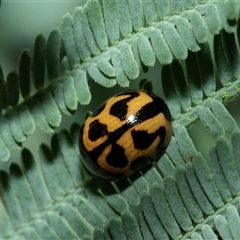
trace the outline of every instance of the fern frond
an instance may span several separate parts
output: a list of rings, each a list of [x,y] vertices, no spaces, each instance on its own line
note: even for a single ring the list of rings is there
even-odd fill
[[[239,83],[238,74],[240,64],[238,64],[239,58],[239,53],[237,49],[237,43],[234,34],[227,34],[224,30],[219,33],[221,34],[215,36],[213,42],[214,56],[211,56],[209,44],[202,45],[201,51],[194,53],[189,52],[189,57],[185,62],[181,63],[175,61],[170,65],[164,66],[162,72],[162,85],[163,91],[172,115],[175,120],[174,124],[181,124],[184,126],[188,126],[198,119],[200,119],[203,124],[211,135],[217,137],[226,133],[232,133],[237,126],[235,121],[227,111],[223,105],[226,104],[226,98],[233,98],[239,95]],[[230,54],[236,61],[230,60]],[[231,47],[227,47],[229,42],[231,42]],[[232,53],[232,47],[236,52]]]
[[[74,124],[71,129],[71,136],[65,129],[52,137],[51,148],[44,144],[40,145],[39,154],[40,161],[34,158],[30,151],[26,149],[22,149],[22,167],[12,163],[8,173],[1,171],[0,176],[1,195],[0,208],[1,213],[0,224],[0,238],[13,239],[17,237],[32,238],[51,238],[56,237],[60,238],[93,239],[105,238],[112,239],[137,237],[137,239],[161,239],[165,238],[186,239],[198,236],[203,238],[207,236],[216,237],[216,234],[222,236],[238,236],[240,220],[238,213],[239,209],[240,178],[239,173],[239,155],[240,133],[238,129],[231,136],[231,142],[223,136],[218,139],[215,146],[211,149],[208,161],[194,149],[191,161],[184,163],[184,155],[181,156],[182,162],[172,162],[169,152],[158,162],[158,166],[144,169],[141,177],[138,172],[132,177],[115,183],[111,183],[104,180],[90,178],[82,170],[78,148],[78,135],[75,130],[80,127]],[[181,139],[187,142],[187,133],[183,131]],[[179,140],[175,150],[170,154],[175,155],[177,149],[181,149]],[[171,166],[167,171],[165,166]]]
[[[222,144],[229,145],[226,139],[221,138],[217,141],[217,145],[211,150],[217,152],[216,159],[212,167],[199,153],[195,155],[191,162],[187,163],[186,168],[180,165],[176,166],[173,178],[168,176],[164,178],[164,185],[162,186],[155,182],[151,187],[149,193],[144,191],[141,195],[141,201],[143,214],[139,216],[143,239],[160,239],[164,238],[183,239],[193,238],[197,236],[204,239],[208,236],[211,239],[217,238],[217,234],[222,237],[228,235],[231,229],[233,231],[228,239],[232,239],[239,234],[239,217],[238,213],[239,203],[239,173],[235,166],[240,158],[231,158],[234,147],[229,148],[230,154],[231,162],[221,165],[221,168],[215,176],[214,171],[216,171],[215,163],[219,164],[220,158],[226,163],[226,159],[221,154]],[[228,184],[223,185],[218,183],[219,171],[223,173],[222,177]],[[238,142],[240,138],[239,132],[235,132],[232,136],[232,140],[234,139]],[[223,191],[229,192],[229,196],[225,198],[221,193]],[[235,191],[231,191],[231,184],[238,186]],[[225,233],[223,226],[220,225],[224,222],[227,228]],[[232,176],[224,173],[231,172],[234,167]],[[237,222],[229,222],[230,218]],[[209,160],[213,159],[211,154]],[[233,177],[236,174],[238,178]],[[228,221],[225,219],[229,216]],[[217,222],[220,218],[222,221]]]

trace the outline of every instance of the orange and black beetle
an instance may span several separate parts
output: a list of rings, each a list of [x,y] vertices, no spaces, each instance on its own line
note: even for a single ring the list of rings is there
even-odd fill
[[[151,162],[158,159],[164,152],[170,141],[172,133],[171,116],[168,108],[164,101],[159,97],[151,93],[146,92],[142,90],[133,90],[121,93],[109,99],[96,110],[85,122],[81,128],[79,143],[80,151],[82,155],[83,162],[87,169],[99,177],[110,180],[116,180],[128,176],[142,168]]]

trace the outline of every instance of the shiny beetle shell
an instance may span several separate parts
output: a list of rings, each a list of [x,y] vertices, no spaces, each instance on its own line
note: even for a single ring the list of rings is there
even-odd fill
[[[117,180],[123,177],[129,176],[142,168],[151,162],[159,159],[164,152],[170,141],[172,133],[171,116],[168,108],[164,101],[159,97],[151,93],[146,92],[142,90],[134,90],[121,93],[109,99],[96,110],[85,122],[81,128],[80,133],[79,146],[83,162],[86,168],[97,176],[109,180]]]

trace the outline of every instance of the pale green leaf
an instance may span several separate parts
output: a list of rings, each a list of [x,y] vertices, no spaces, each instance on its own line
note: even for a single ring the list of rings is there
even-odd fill
[[[127,239],[139,239],[139,240],[143,239],[138,226],[136,218],[131,214],[128,212],[123,212],[122,217],[122,222],[124,231],[127,237]]]
[[[183,9],[184,5],[184,1],[173,1],[175,0],[171,1],[171,8],[172,12],[178,12]]]
[[[38,207],[33,194],[29,185],[28,183],[27,185],[27,181],[26,177],[21,174],[22,173],[18,165],[12,164],[10,168],[10,173],[11,183],[14,190],[17,191],[17,197],[18,198],[21,210],[24,214],[23,219],[25,219],[26,220],[30,218],[32,214],[34,214],[38,212]],[[21,191],[18,191],[16,190],[18,189]],[[31,202],[31,204],[28,203]]]
[[[140,56],[141,60],[145,66],[153,66],[155,62],[155,56],[151,45],[148,38],[144,35],[140,34],[137,38],[137,43]]]
[[[28,107],[24,104],[20,106],[18,110],[18,114],[20,119],[21,127],[25,135],[30,135],[34,133],[35,131],[35,124],[31,114]]]
[[[141,0],[137,0],[133,1],[129,0],[128,2],[129,6],[129,8],[131,19],[132,24],[135,31],[137,31],[143,27],[144,22],[143,9],[142,2]]]
[[[162,30],[164,37],[165,38],[167,43],[173,54],[178,59],[182,59],[182,60],[187,58],[187,48],[183,41],[181,37],[177,32],[175,28],[171,23],[165,22],[161,22],[160,25],[160,27]]]
[[[60,31],[59,29],[55,29],[50,32],[47,42],[46,51],[47,70],[48,76],[50,80],[56,79],[59,76],[60,72],[59,66],[60,58],[60,46],[61,38]]]
[[[201,230],[202,232],[203,239],[205,239],[218,240],[218,238],[210,227],[211,226],[205,225],[204,225]]]
[[[103,20],[103,15],[102,15],[100,3],[96,0],[92,0],[87,6],[85,11],[87,11],[88,15],[89,23],[95,39],[99,49],[103,51],[107,47],[108,43],[107,35],[106,32]]]
[[[122,35],[125,37],[132,32],[132,24],[131,22],[129,9],[128,5],[127,0],[123,0],[119,1],[118,0],[114,0],[116,5],[116,13],[115,17],[117,17],[118,21],[119,28]],[[119,24],[120,23],[122,24]]]
[[[143,239],[154,239],[153,235],[150,230],[148,225],[143,215],[144,214],[140,214],[140,220],[141,228],[141,232],[143,236]]]
[[[150,190],[150,195],[157,214],[162,223],[164,227],[168,233],[172,238],[175,238],[181,234],[180,228],[179,227],[174,217],[167,200],[162,188],[156,183],[155,183]]]
[[[212,136],[217,137],[223,134],[224,134],[224,130],[222,126],[218,121],[213,114],[209,109],[210,108],[204,107],[199,107],[199,117],[203,124],[207,129]]]
[[[111,54],[112,52],[112,60],[113,66],[116,70],[115,72],[116,76],[116,80],[121,87],[125,87],[129,86],[129,80],[126,75],[124,69],[123,64],[122,66],[122,61],[119,61],[120,58],[121,60],[121,53],[119,49],[115,48],[113,48]]]
[[[159,239],[163,238],[166,239],[167,237],[167,233],[159,220],[156,213],[149,195],[145,192],[141,194],[141,202],[143,210],[144,217],[145,217],[147,222],[148,222],[150,230],[151,230],[153,235],[155,239]],[[153,227],[155,226],[158,226],[158,228]]]
[[[221,21],[218,10],[216,5],[210,2],[205,5],[206,11],[206,22],[208,26],[209,31],[213,34],[218,34],[221,28],[222,28]]]
[[[61,206],[61,210],[63,218],[65,219],[73,231],[79,236],[90,235],[92,230],[92,226],[85,220],[77,210],[77,208],[68,203],[63,203]]]
[[[155,54],[160,63],[164,64],[168,64],[172,62],[173,57],[171,52],[166,42],[160,29],[151,27],[148,31],[147,33],[150,37],[151,39],[151,43]]]
[[[190,12],[189,10],[188,16],[190,20],[190,22],[192,26],[193,31],[196,38],[199,43],[203,43],[206,42],[208,36],[207,27],[204,21],[199,12],[195,10],[191,10]]]
[[[146,173],[144,170],[144,176],[145,178],[148,182],[150,186],[153,185],[157,181],[160,186],[163,186],[163,180],[161,176],[157,170],[156,168],[151,168],[151,169],[146,171]]]
[[[206,196],[205,195],[203,191],[195,173],[192,165],[190,161],[186,166],[186,173],[185,171],[187,181],[193,194],[193,195],[197,202],[199,207],[201,208],[202,212],[208,215],[210,215],[214,213],[214,209],[213,207]]]
[[[68,77],[68,78],[64,80],[63,85],[63,91],[65,103],[67,107],[71,110],[76,110],[77,106],[77,100],[76,91],[74,85],[74,81],[73,77]]]
[[[176,181],[179,192],[184,203],[187,209],[188,213],[193,220],[194,222],[199,223],[203,221],[203,214],[200,207],[197,202],[191,190],[186,178],[185,171],[184,167],[181,165],[179,165],[175,173],[176,177]],[[169,223],[169,226],[173,225]],[[174,229],[177,227],[173,228]]]
[[[218,159],[217,150],[215,149],[211,149],[209,156],[209,164],[210,168],[215,180],[217,186],[220,194],[222,198],[225,201],[229,201],[227,200],[231,199],[231,193],[224,175]]]
[[[51,203],[51,199],[47,187],[46,189],[45,181],[42,174],[39,164],[36,163],[32,154],[28,149],[23,149],[22,154],[22,160],[24,164],[24,169],[26,177],[33,192],[34,197],[39,208],[43,208],[47,205]]]
[[[224,105],[219,102],[220,101],[214,100],[212,101],[211,102],[211,106],[213,113],[221,124],[227,133],[231,134],[236,128],[237,130],[237,124],[233,117],[232,117],[224,106]]]
[[[166,155],[163,155],[160,159],[157,164],[158,164],[159,168],[160,168],[163,175],[163,176],[167,176],[169,175],[175,177],[173,176],[175,172],[175,167],[169,157],[165,154]]]
[[[41,105],[42,105],[44,112],[46,116],[46,119],[48,122],[52,127],[56,127],[60,125],[61,119],[61,115],[56,103],[53,97],[50,93],[46,91],[47,92],[43,92],[40,96]]]
[[[113,218],[111,220],[110,218],[109,225],[109,229],[110,233],[113,238],[113,239],[120,240],[127,240],[126,236],[123,230],[122,222],[119,220],[121,219]]]
[[[232,238],[228,223],[227,222],[226,218],[225,218],[221,215],[218,216],[214,219],[215,223],[215,225],[222,239],[230,239]]]
[[[199,154],[197,154],[193,159],[193,166],[198,179],[202,187],[209,199],[215,207],[219,208],[217,207],[223,206],[223,202],[217,188],[212,174],[209,167],[208,167],[207,163],[203,157]]]
[[[42,239],[49,239],[56,240],[60,238],[58,237],[56,232],[52,229],[53,228],[49,226],[48,222],[41,220],[37,220],[35,224],[36,230],[37,230],[39,235],[40,235]]]
[[[123,44],[120,49],[121,53],[122,64],[125,72],[129,79],[134,79],[138,77],[139,75],[139,68],[136,61],[135,60],[134,55],[132,51],[131,46],[128,44]]]
[[[8,117],[10,129],[11,129],[11,133],[13,136],[16,142],[21,143],[25,141],[26,140],[26,136],[24,134],[21,124],[20,119],[18,113],[19,112],[13,111],[15,112],[11,112]]]
[[[157,12],[155,5],[154,0],[144,0],[142,1],[144,13],[146,22],[150,25],[157,20],[158,17]]]
[[[140,202],[140,197],[135,188],[131,185],[127,188],[126,187],[129,183],[128,181],[124,179],[124,180],[119,183],[117,182],[115,183],[118,189],[120,190],[121,194],[127,201],[128,202],[133,205],[137,206]]]
[[[74,83],[75,87],[74,90],[76,91],[76,95],[79,102],[84,105],[88,104],[91,100],[91,95],[87,80],[86,72],[85,72],[81,70],[77,70],[79,71],[75,71],[74,76]]]
[[[170,1],[166,0],[155,0],[155,4],[158,12],[159,17],[162,19],[170,14],[171,10],[170,9],[170,3],[171,5]]]
[[[198,45],[194,36],[192,28],[189,22],[184,18],[180,17],[176,17],[175,19],[175,23],[178,31],[186,46],[190,51],[195,52],[199,51],[200,49],[199,45]]]
[[[71,115],[71,113],[69,109],[67,107],[64,100],[64,92],[63,85],[59,83],[54,89],[53,96],[54,94],[54,98],[59,108],[63,113],[67,115]]]
[[[17,143],[13,137],[12,132],[11,134],[11,129],[9,125],[9,121],[7,119],[3,118],[1,118],[0,121],[0,135],[2,139],[5,143],[8,148],[12,150],[19,150],[20,148],[20,147]]]
[[[239,237],[240,231],[240,220],[238,210],[233,206],[229,206],[226,211],[228,223],[229,223],[229,226],[233,239],[237,239]]]
[[[176,165],[181,165],[183,161],[181,154],[177,145],[176,139],[173,135],[171,139],[171,140],[167,149],[166,150],[166,151],[172,162]]]
[[[181,228],[187,231],[191,230],[192,226],[192,222],[190,217],[185,207],[177,188],[176,181],[171,177],[166,177],[164,183],[164,187],[167,200],[176,221],[177,221]]]
[[[81,7],[78,7],[74,10],[73,15],[73,27],[76,44],[76,45],[80,58],[84,61],[90,57],[91,55],[91,53],[88,47],[87,42],[84,36],[83,29],[81,21],[78,20],[81,19],[82,9]]]
[[[118,19],[116,18],[117,14],[116,1],[110,0],[103,0],[103,10],[105,22],[106,31],[108,36],[108,38],[111,44],[113,44],[117,41],[118,41],[120,34],[119,30]]]
[[[71,238],[72,239],[76,239],[77,237],[76,233],[74,232],[63,217],[56,213],[51,211],[49,212],[48,213],[48,221],[51,225],[53,229],[54,229],[58,236],[58,238],[63,239]]]
[[[110,77],[115,77],[115,70],[113,66],[111,64],[108,59],[105,58],[101,59],[98,63],[98,68],[106,75]]]
[[[80,61],[79,55],[78,55],[75,41],[73,29],[72,21],[72,17],[69,13],[65,15],[62,22],[62,34],[63,40],[65,44],[65,49],[67,54],[67,58],[71,66],[71,67],[75,67]]]
[[[187,129],[182,126],[183,125],[177,124],[174,127],[173,125],[173,129],[176,141],[178,148],[181,154],[184,159],[184,160],[191,156],[195,155],[196,151],[196,149],[193,143],[186,130]],[[184,141],[181,140],[184,138]]]
[[[93,80],[98,83],[106,87],[113,87],[116,83],[116,81],[114,79],[108,78],[101,73],[97,66],[98,65],[93,64],[88,67],[88,73]]]

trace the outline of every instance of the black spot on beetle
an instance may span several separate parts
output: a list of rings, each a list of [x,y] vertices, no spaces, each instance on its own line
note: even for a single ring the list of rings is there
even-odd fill
[[[124,152],[124,148],[122,147],[117,144],[112,144],[112,148],[110,152],[106,158],[106,162],[111,166],[117,168],[121,168],[125,167],[128,163],[128,161],[126,157]]]
[[[128,99],[129,98],[120,100],[112,105],[110,109],[110,114],[118,118],[122,121],[126,119],[126,118],[128,107],[127,105]]]
[[[133,139],[134,147],[137,149],[143,150],[148,148],[153,143],[157,136],[161,137],[160,138],[160,141],[157,147],[157,149],[161,149],[166,136],[166,131],[165,127],[160,127],[158,130],[153,133],[150,134],[146,131],[137,131],[133,129],[131,133]]]
[[[171,121],[171,115],[169,110],[166,104],[163,99],[159,98],[159,97],[152,93],[148,93],[150,97],[154,100],[153,101],[157,102],[157,104],[161,109],[161,111],[164,115],[167,121]]]
[[[139,122],[143,122],[156,116],[161,112],[162,112],[162,109],[160,104],[159,106],[159,101],[157,100],[149,103],[148,103],[141,108],[136,115],[138,116],[139,120]]]
[[[162,149],[163,148],[163,144],[165,140],[166,136],[166,131],[165,127],[161,126],[158,130],[157,133],[158,131],[158,136],[159,136],[161,140],[157,147],[157,149]]]
[[[89,129],[88,136],[91,141],[95,141],[101,137],[107,134],[108,133],[107,128],[107,126],[106,125],[101,123],[97,120],[94,120],[94,121],[90,123]]]
[[[130,95],[130,96],[124,99],[118,101],[111,106],[110,110],[110,114],[120,119],[121,121],[126,120],[126,116],[128,111],[128,108],[127,103],[133,99],[134,98],[140,95],[136,92],[128,92],[126,93],[117,95],[117,96],[126,95]]]
[[[133,139],[134,147],[137,149],[143,150],[148,148],[154,141],[156,138],[158,134],[155,132],[151,134],[150,134],[146,131],[137,131],[133,129],[131,133]]]

